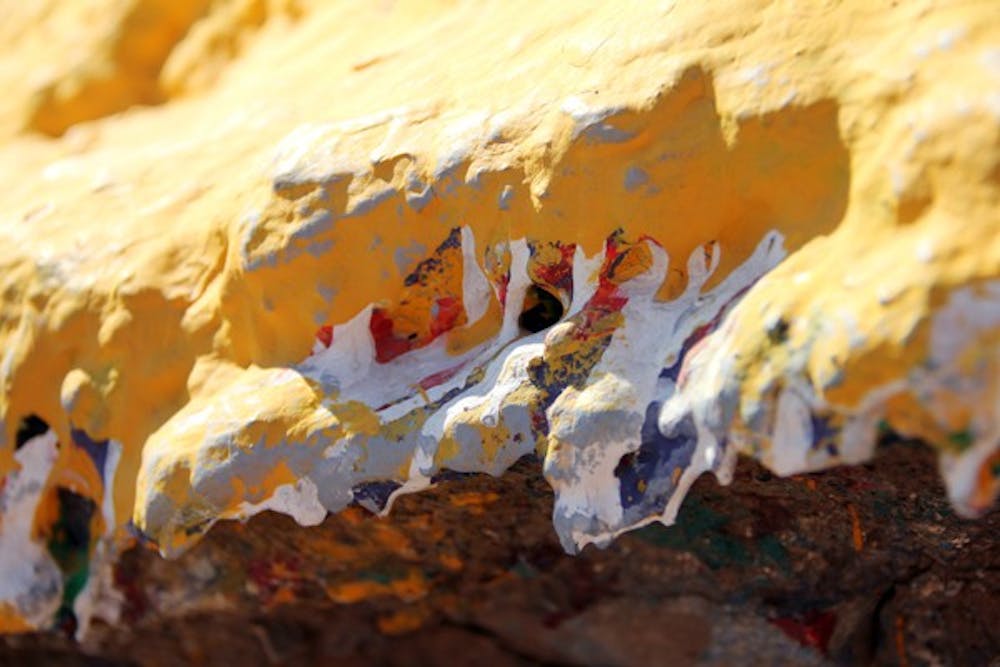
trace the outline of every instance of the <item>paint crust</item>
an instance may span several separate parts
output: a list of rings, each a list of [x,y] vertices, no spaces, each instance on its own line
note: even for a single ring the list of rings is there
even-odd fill
[[[122,546],[140,538],[170,557],[188,548],[217,521],[273,509],[309,526],[353,504],[384,513],[398,495],[424,489],[445,471],[501,473],[525,454],[537,453],[555,494],[554,527],[571,553],[653,521],[672,523],[687,489],[706,470],[726,481],[741,453],[784,475],[867,460],[885,429],[923,440],[938,451],[952,505],[965,517],[988,511],[1000,489],[1000,26],[987,3],[844,3],[805,10],[768,2],[571,3],[133,2],[93,3],[33,3],[48,10],[18,9],[1,29],[20,35],[0,74],[18,73],[0,112],[0,348],[0,558],[0,632],[53,627],[82,631],[101,606],[102,577]],[[81,25],[84,4],[115,29],[84,42],[85,63],[70,68],[72,36],[52,26]],[[46,69],[43,95],[23,75],[45,44],[66,59]]]

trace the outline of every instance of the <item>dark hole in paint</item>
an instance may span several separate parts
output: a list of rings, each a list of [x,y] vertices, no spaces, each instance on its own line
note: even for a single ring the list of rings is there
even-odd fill
[[[92,500],[63,487],[57,487],[57,493],[59,512],[59,517],[52,527],[52,535],[49,541],[49,551],[63,570],[68,570],[77,565],[76,560],[85,557],[90,544],[90,521],[96,510],[96,504]]]
[[[778,319],[766,332],[771,343],[776,345],[786,342],[788,337],[789,323],[783,319]]]
[[[23,418],[19,424],[16,434],[16,449],[20,449],[24,445],[35,437],[45,434],[49,429],[48,424],[36,415],[32,414]]]
[[[564,310],[562,303],[557,297],[548,291],[535,285],[530,285],[527,290],[524,302],[524,309],[519,318],[519,326],[530,333],[536,333],[545,329],[558,322],[562,317]]]

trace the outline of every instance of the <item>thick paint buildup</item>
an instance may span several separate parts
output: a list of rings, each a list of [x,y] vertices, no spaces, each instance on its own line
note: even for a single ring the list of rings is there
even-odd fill
[[[92,15],[54,0],[11,9],[0,30],[17,42],[0,69],[9,91],[0,108],[0,387],[0,630],[54,629],[82,633],[95,615],[115,619],[111,565],[137,539],[172,557],[189,548],[216,522],[276,510],[309,527],[353,504],[380,513],[453,471],[500,474],[529,453],[539,457],[555,498],[552,524],[570,553],[652,522],[672,523],[689,487],[705,471],[727,483],[741,453],[784,475],[869,460],[882,431],[918,438],[938,451],[949,496],[958,514],[973,517],[988,511],[1000,490],[1000,30],[989,3],[850,3],[812,9],[752,0],[731,3],[343,2],[91,2]]]

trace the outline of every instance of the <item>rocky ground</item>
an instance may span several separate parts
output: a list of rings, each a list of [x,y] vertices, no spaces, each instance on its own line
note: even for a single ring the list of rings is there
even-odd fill
[[[197,548],[172,562],[138,546],[126,554],[116,571],[116,585],[125,600],[120,624],[97,624],[81,645],[53,633],[2,638],[0,665],[158,665],[437,664],[460,665],[814,664],[995,665],[1000,651],[1000,550],[996,541],[1000,511],[974,522],[957,519],[946,502],[930,452],[915,443],[893,442],[869,465],[780,480],[750,461],[741,461],[733,486],[720,488],[709,476],[699,481],[671,529],[653,525],[625,536],[605,551],[592,548],[575,557],[562,553],[550,524],[552,496],[534,460],[524,460],[500,480],[481,475],[451,476],[429,492],[403,498],[386,520],[355,507],[313,528],[301,528],[284,516],[265,514],[244,524],[220,523]]]

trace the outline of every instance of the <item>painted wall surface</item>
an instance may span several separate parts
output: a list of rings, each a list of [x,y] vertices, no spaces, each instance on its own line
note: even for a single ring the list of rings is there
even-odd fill
[[[706,470],[726,481],[740,452],[784,475],[869,459],[881,430],[920,438],[939,451],[942,473],[956,511],[970,517],[988,510],[1000,490],[1000,24],[990,3],[687,1],[653,3],[162,1],[1,2],[7,51],[0,56],[0,137],[0,517],[0,630],[85,625],[100,608],[107,566],[129,540],[146,539],[168,557],[187,548],[215,522],[272,509],[310,525],[353,503],[383,513],[398,495],[426,488],[442,470],[500,473],[525,454],[538,452],[556,497],[553,522],[566,550],[573,552],[653,521],[672,522],[687,489]]]

